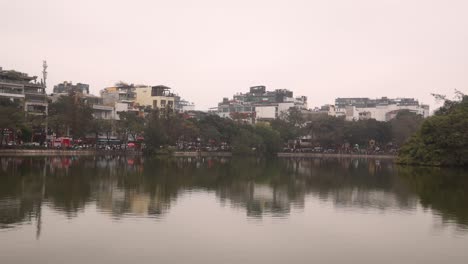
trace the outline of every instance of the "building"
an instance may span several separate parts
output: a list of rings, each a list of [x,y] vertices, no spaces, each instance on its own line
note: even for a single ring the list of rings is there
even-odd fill
[[[175,98],[175,111],[181,113],[189,112],[191,111],[195,111],[195,104],[186,100],[182,99],[179,95],[176,95]]]
[[[420,115],[425,118],[429,116],[429,106],[427,105],[421,104],[416,100],[412,98],[400,98],[392,99],[385,97],[376,99],[362,98],[337,98],[335,101],[335,106],[328,114],[339,117],[340,116],[344,116],[346,120],[350,121],[355,120],[361,120],[374,119],[378,121],[388,121],[395,117],[398,112],[402,110],[406,110]]]
[[[94,118],[97,119],[111,120],[118,119],[115,108],[111,106],[108,106],[100,104],[93,104],[92,107],[93,113],[92,113]]]
[[[53,91],[54,94],[68,94],[73,91],[76,92],[78,92],[84,94],[89,94],[89,84],[86,84],[78,83],[74,85],[71,81],[69,82],[65,81],[62,83],[58,84],[54,86]]]
[[[12,70],[3,70],[0,66],[0,98],[5,98],[22,104],[26,113],[32,115],[46,115],[48,108],[47,96],[45,90],[45,84],[37,82],[37,76],[29,76],[28,74]]]
[[[175,108],[175,95],[171,92],[169,87],[161,85],[156,86],[149,86],[139,87],[135,89],[136,95],[136,101],[135,99],[136,104],[142,107],[149,107],[153,109],[168,109],[174,112]]]
[[[267,91],[265,86],[255,86],[250,88],[249,93],[240,93],[233,96],[233,99],[225,98],[218,105],[216,113],[221,117],[237,119],[252,122],[263,120],[271,120],[280,117],[282,113],[286,113],[290,108],[295,107],[299,109],[307,109],[307,97],[303,96],[294,98],[292,91],[284,89],[279,89],[272,91]],[[212,108],[210,112],[214,112]]]
[[[100,92],[102,100],[102,105],[106,106],[113,107],[115,111],[114,116],[118,121],[119,117],[118,113],[122,112],[126,112],[130,111],[136,114],[142,114],[141,110],[138,106],[136,102],[136,95],[137,97],[136,89],[144,87],[145,86],[136,86],[132,84],[130,85],[123,83],[119,83],[112,87],[108,87],[104,89]]]
[[[111,120],[117,118],[115,107],[110,105],[104,105],[103,98],[89,93],[89,85],[87,84],[78,83],[74,85],[70,82],[64,82],[54,86],[53,93],[49,96],[50,102],[55,102],[62,96],[66,96],[73,92],[74,96],[78,97],[83,103],[91,107],[93,111],[93,117],[97,119],[104,119]]]
[[[102,97],[104,105],[113,105],[117,103],[123,103],[128,104],[133,106],[135,102],[136,98],[136,94],[135,90],[136,88],[133,84],[131,85],[120,83],[113,87],[108,87],[104,89],[100,92]]]

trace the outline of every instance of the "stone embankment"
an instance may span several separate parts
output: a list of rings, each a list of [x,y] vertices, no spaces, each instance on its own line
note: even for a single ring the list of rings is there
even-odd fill
[[[99,151],[93,149],[85,150],[72,150],[50,149],[2,149],[0,152],[0,156],[78,156],[101,155],[115,155],[119,154],[126,155],[140,155],[142,152],[134,151],[126,151],[128,152],[120,151]]]
[[[338,154],[330,153],[296,153],[290,152],[292,153],[278,153],[278,157],[282,157],[287,158],[287,157],[294,158],[363,158],[384,159],[395,159],[398,157],[395,155],[373,154],[347,154],[343,153]]]
[[[99,151],[91,149],[89,150],[68,150],[46,149],[38,150],[40,149],[0,149],[0,156],[78,156],[101,155],[141,155],[142,153],[138,151]],[[394,155],[368,154],[341,154],[319,153],[291,153],[278,153],[277,156],[283,158],[363,158],[386,159],[395,159],[398,157]],[[232,152],[205,152],[173,152],[171,156],[180,157],[232,157]]]
[[[175,152],[174,151],[173,156],[178,157],[231,157],[233,153],[229,152]]]

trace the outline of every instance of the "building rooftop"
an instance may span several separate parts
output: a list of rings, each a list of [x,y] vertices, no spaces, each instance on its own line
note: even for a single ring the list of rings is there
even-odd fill
[[[3,70],[1,67],[0,69],[0,80],[11,81],[21,82],[28,83],[33,80],[37,80],[37,76],[29,76],[28,74],[12,70]]]

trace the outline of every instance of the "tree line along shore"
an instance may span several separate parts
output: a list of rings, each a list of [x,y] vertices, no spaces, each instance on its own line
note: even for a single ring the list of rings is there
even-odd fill
[[[441,166],[468,166],[468,97],[460,93],[458,100],[449,100],[443,97],[444,105],[433,116],[424,119],[419,115],[404,110],[399,112],[394,119],[387,122],[380,122],[373,119],[352,121],[346,121],[342,118],[323,115],[304,117],[298,110],[293,108],[279,118],[268,122],[246,123],[239,119],[231,119],[203,113],[193,116],[160,109],[147,109],[144,115],[136,115],[130,112],[120,113],[119,120],[110,120],[94,119],[90,107],[80,100],[76,100],[72,94],[64,96],[49,105],[48,128],[47,133],[74,139],[71,148],[80,149],[85,148],[110,150],[112,138],[119,138],[118,150],[136,150],[148,155],[182,151],[230,152],[234,155],[252,155],[271,156],[281,152],[290,152],[331,154],[398,155],[397,162],[405,164]],[[41,125],[39,119],[25,115],[21,107],[7,100],[2,100],[0,106],[1,148],[24,148],[33,139],[35,126]],[[6,144],[5,137],[13,137],[18,144],[13,146]],[[105,140],[98,145],[98,138],[108,138],[107,145]]]

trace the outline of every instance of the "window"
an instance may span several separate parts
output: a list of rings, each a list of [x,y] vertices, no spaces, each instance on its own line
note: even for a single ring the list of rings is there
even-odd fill
[[[153,107],[155,110],[158,106],[157,105],[157,100],[153,100]]]

